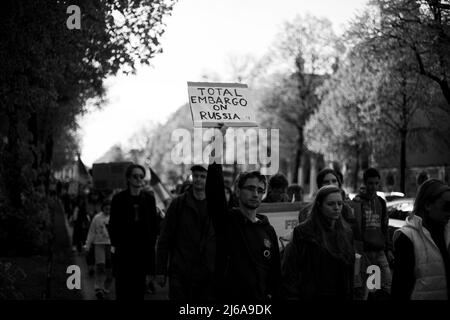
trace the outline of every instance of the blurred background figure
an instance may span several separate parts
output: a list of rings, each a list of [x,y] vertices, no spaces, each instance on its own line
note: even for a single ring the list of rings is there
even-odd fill
[[[424,182],[429,179],[429,177],[427,173],[428,172],[423,171],[418,175],[417,180],[417,186],[419,186]]]
[[[288,198],[290,202],[302,202],[303,200],[303,190],[301,186],[297,184],[292,184],[288,186],[287,191]]]
[[[287,193],[287,189],[289,184],[287,179],[284,174],[278,173],[270,177],[268,184],[268,190],[267,194],[265,198],[262,202],[268,203],[279,202],[289,202],[290,199]]]
[[[112,280],[111,247],[110,239],[108,230],[111,202],[110,200],[104,200],[101,206],[101,211],[95,215],[91,223],[87,237],[86,244],[86,252],[95,252],[94,260],[95,264],[95,277],[94,288],[97,299],[103,300],[106,294],[109,293],[109,287]],[[94,247],[94,251],[90,249]]]
[[[87,229],[89,230],[90,225],[93,220],[94,216],[101,212],[102,203],[103,201],[103,197],[99,190],[93,189],[89,189],[89,190],[85,204],[84,203],[88,222],[88,226]],[[86,253],[86,261],[88,266],[89,272],[89,276],[94,276],[95,272],[95,246],[90,246],[90,249]],[[87,230],[86,232],[86,238],[87,236]]]

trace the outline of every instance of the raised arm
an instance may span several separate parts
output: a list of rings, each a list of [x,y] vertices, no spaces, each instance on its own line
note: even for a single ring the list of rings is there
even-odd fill
[[[221,162],[222,160],[222,155],[219,150],[215,150],[215,157],[210,157],[210,165],[208,166],[208,170],[205,189],[207,202],[208,212],[212,219],[215,230],[220,233],[224,227],[228,208],[227,207],[224,182]],[[222,137],[224,137],[227,128],[223,126],[221,128]]]
[[[222,170],[222,164],[213,163],[208,166],[208,171],[205,189],[207,202],[208,212],[212,220],[216,232],[220,232],[223,227],[224,227],[228,208],[227,207],[224,185]]]

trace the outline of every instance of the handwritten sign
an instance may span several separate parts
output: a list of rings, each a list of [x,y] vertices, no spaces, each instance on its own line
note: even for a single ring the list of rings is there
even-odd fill
[[[218,123],[223,123],[228,126],[241,127],[257,127],[254,111],[252,107],[249,89],[247,85],[235,83],[218,83],[196,82],[188,82],[189,101],[194,127],[218,127]]]

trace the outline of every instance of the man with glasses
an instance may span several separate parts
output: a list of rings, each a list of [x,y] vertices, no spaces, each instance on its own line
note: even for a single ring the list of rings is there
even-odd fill
[[[216,253],[216,294],[219,299],[254,300],[267,300],[278,296],[278,287],[280,280],[280,258],[278,244],[275,230],[270,224],[266,216],[257,214],[256,210],[260,205],[267,186],[266,178],[257,171],[241,173],[237,179],[236,188],[236,193],[239,203],[239,207],[228,210],[224,190],[224,182],[222,173],[221,155],[217,154],[213,164],[209,164],[206,185],[206,195],[209,213],[212,219],[216,235],[217,248]],[[227,128],[222,127],[222,135]]]
[[[112,199],[109,228],[112,251],[114,254],[113,265],[116,284],[116,298],[120,300],[124,299],[137,300],[143,300],[146,288],[146,275],[155,275],[155,246],[159,223],[159,218],[156,208],[156,202],[154,196],[150,193],[143,190],[144,185],[145,171],[144,167],[136,164],[132,164],[126,169],[127,189],[116,194]]]

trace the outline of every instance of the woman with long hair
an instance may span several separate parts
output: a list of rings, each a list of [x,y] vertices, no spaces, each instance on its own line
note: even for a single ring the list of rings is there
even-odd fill
[[[310,214],[306,220],[298,225],[294,230],[292,240],[287,246],[284,254],[282,266],[282,295],[287,299],[344,299],[351,300],[353,296],[353,288],[355,253],[353,246],[353,237],[351,229],[347,222],[342,218],[343,198],[343,192],[338,186],[328,185],[319,189],[313,202]]]
[[[353,232],[355,232],[355,223],[356,223],[352,208],[350,205],[350,199],[348,199],[345,193],[342,188],[343,179],[340,173],[330,168],[324,168],[318,173],[316,178],[317,188],[319,189],[324,186],[329,185],[333,185],[338,187],[342,190],[343,194],[343,204],[342,215],[348,224],[349,223],[352,228]],[[311,210],[312,204],[306,206],[300,210],[299,215],[299,222],[304,221],[308,216]]]

